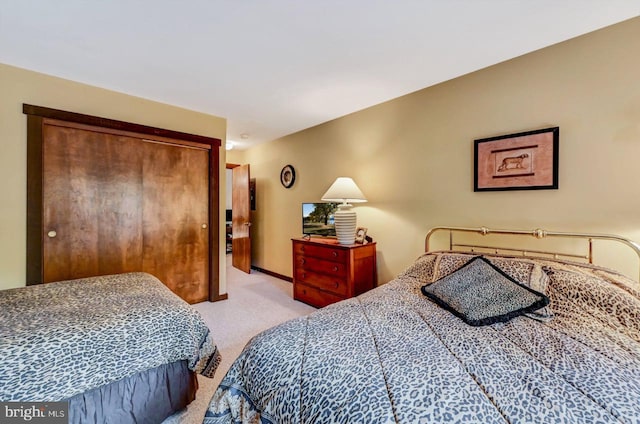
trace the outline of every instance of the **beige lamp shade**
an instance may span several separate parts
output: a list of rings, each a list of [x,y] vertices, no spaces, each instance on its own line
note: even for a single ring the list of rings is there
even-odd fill
[[[323,201],[327,201],[347,203],[358,203],[367,202],[365,197],[352,178],[346,177],[338,177],[321,198]]]
[[[343,245],[349,245],[354,244],[357,217],[355,212],[351,210],[352,205],[348,203],[361,203],[367,201],[362,192],[352,179],[347,177],[339,177],[324,194],[321,199],[324,201],[341,202],[338,206],[338,210],[334,214],[334,220],[337,238],[339,243]]]

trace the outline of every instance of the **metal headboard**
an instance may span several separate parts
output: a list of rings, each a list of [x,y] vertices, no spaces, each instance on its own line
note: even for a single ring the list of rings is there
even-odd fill
[[[492,251],[497,254],[502,252],[526,256],[530,254],[550,256],[555,259],[562,258],[578,258],[593,263],[593,240],[605,240],[619,242],[631,248],[636,254],[640,262],[640,244],[625,238],[616,235],[561,232],[549,231],[540,229],[530,230],[515,230],[491,229],[484,227],[477,228],[455,227],[445,227],[444,226],[431,228],[425,237],[425,252],[431,251],[429,245],[431,236],[438,231],[449,231],[449,249],[454,250],[458,248],[468,249],[473,252],[476,249],[487,249]],[[455,243],[453,237],[453,232],[458,233],[473,233],[483,235],[493,234],[514,235],[528,235],[538,239],[549,237],[581,239],[588,241],[588,252],[583,255],[568,253],[549,251],[524,249]]]

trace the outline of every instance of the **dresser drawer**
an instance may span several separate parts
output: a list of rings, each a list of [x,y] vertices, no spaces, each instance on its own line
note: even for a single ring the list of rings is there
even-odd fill
[[[339,262],[346,262],[348,251],[329,245],[321,246],[299,243],[294,243],[294,254],[297,254],[308,257],[312,257]]]
[[[298,255],[295,255],[295,268],[309,271],[313,271],[335,277],[344,278],[347,273],[347,265],[344,263],[334,262],[318,258]]]
[[[294,285],[294,299],[298,300],[317,307],[321,308],[330,304],[343,300],[341,297],[303,284],[299,283]]]
[[[348,291],[346,279],[336,276],[332,276],[305,269],[298,267],[295,271],[295,279],[298,281],[314,287],[332,292],[339,295],[346,296]]]

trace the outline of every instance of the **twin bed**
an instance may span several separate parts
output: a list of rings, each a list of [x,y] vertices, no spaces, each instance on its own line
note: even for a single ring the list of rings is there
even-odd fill
[[[297,423],[560,422],[575,423],[640,422],[640,284],[609,269],[559,258],[557,254],[543,257],[516,257],[514,249],[456,245],[450,235],[450,250],[435,252],[428,251],[392,281],[366,293],[274,327],[254,337],[233,364],[212,397],[203,422],[208,423]],[[149,274],[135,273],[62,282],[0,292],[1,341],[0,346],[0,401],[70,401],[70,422],[159,422],[192,401],[197,387],[196,372],[211,378],[221,358],[200,315]],[[592,261],[591,241],[603,236],[580,235],[588,239],[587,263]],[[640,246],[614,236],[604,236],[625,242],[639,254]],[[567,234],[535,231],[537,237]],[[477,251],[456,251],[463,246]]]
[[[273,328],[253,338],[229,370],[211,400],[204,420],[206,424],[239,422],[256,423],[416,423],[445,422],[502,423],[507,422],[640,423],[640,294],[637,282],[605,268],[558,259],[556,253],[546,258],[516,257],[499,249],[487,248],[493,253],[461,252],[450,251],[426,253],[394,280],[366,293]],[[536,294],[536,308],[521,307],[519,296],[510,300],[516,306],[504,304],[505,297],[489,291],[504,289],[503,285]],[[482,290],[476,293],[477,302],[471,301],[472,310],[459,310],[459,284],[482,282]],[[588,262],[592,259],[591,240],[603,237],[586,235],[589,245]],[[558,233],[534,232],[537,237],[563,235]],[[638,244],[621,240],[639,253]],[[425,292],[440,296],[437,302]],[[479,312],[481,321],[471,319]]]
[[[0,401],[23,401],[38,402],[69,401],[69,423],[159,423],[175,412],[182,409],[195,398],[198,383],[195,374],[212,377],[220,361],[220,355],[201,316],[153,276],[143,273],[122,274],[81,279],[0,291]]]

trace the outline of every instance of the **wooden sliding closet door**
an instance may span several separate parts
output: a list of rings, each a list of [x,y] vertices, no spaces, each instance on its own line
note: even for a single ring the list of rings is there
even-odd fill
[[[43,165],[46,170],[43,176],[43,228],[44,282],[48,282],[121,272],[138,271],[142,269],[143,234],[141,225],[142,219],[142,152],[139,147],[140,141],[134,138],[46,124],[43,129],[46,142],[43,146]]]
[[[208,299],[209,263],[209,210],[208,206],[209,188],[208,180],[209,154],[208,150],[144,141],[142,190],[143,196],[143,268],[163,281],[171,290],[190,303],[200,302]]]
[[[227,299],[225,294],[219,294],[219,206],[219,139],[115,120],[25,104],[23,110],[27,117],[27,285],[93,276],[140,271],[155,275],[171,290],[189,303]]]

